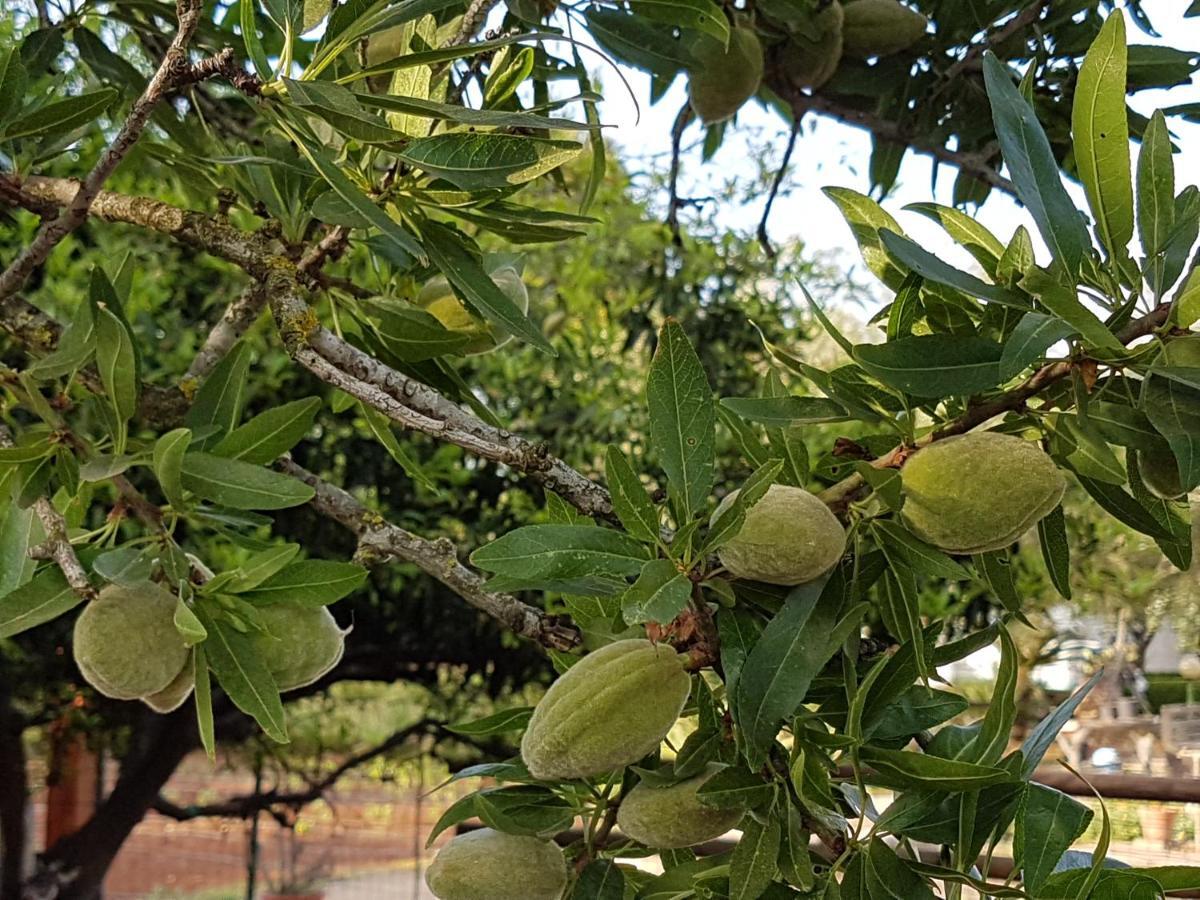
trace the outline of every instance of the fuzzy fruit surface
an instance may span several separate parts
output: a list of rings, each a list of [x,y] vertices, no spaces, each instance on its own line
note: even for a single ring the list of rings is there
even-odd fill
[[[194,653],[189,653],[188,659],[183,668],[170,684],[160,691],[141,698],[143,702],[157,713],[164,714],[171,712],[180,707],[191,694],[195,684]]]
[[[998,550],[1011,544],[1059,504],[1067,484],[1052,459],[1036,444],[1014,436],[986,430],[948,438],[933,443],[912,456],[900,471],[906,499],[901,514],[912,532],[930,544],[951,553],[970,554]]]
[[[189,657],[189,650],[174,625],[175,596],[157,584],[146,582],[133,585],[111,585],[103,589],[97,598],[86,605],[74,623],[73,656],[85,679],[100,693],[116,699],[137,699],[162,691],[179,675]]]
[[[257,609],[260,623],[267,629],[267,634],[255,633],[253,640],[257,652],[274,677],[280,691],[292,690],[309,685],[323,676],[339,662],[343,653],[346,633],[341,630],[326,607],[304,607],[287,603],[277,603]]]
[[[689,95],[692,109],[704,124],[709,125],[721,122],[733,117],[743,104],[755,94],[761,82],[764,68],[763,47],[753,28],[739,24],[731,29],[728,51],[713,38],[702,38],[694,52],[695,62],[689,69],[688,79]]]
[[[426,872],[426,883],[438,900],[559,900],[567,884],[568,876],[566,861],[561,850],[552,842],[529,836],[510,835],[489,829],[481,829],[457,836],[442,848]]]
[[[846,537],[843,527],[826,505],[804,488],[773,484],[761,499],[751,507],[739,533],[718,550],[719,561],[735,576],[744,579],[789,586],[806,583],[820,577],[835,566],[844,553]],[[713,514],[712,523],[736,500],[736,490],[724,499]]]
[[[702,774],[666,787],[653,786],[644,782],[639,784],[623,798],[618,810],[617,823],[622,832],[645,846],[656,849],[682,849],[717,838],[737,825],[745,812],[740,809],[717,809],[703,805],[697,797],[697,791],[723,767],[711,763]]]
[[[780,63],[783,72],[790,83],[799,88],[819,88],[832,77],[841,61],[843,53],[844,10],[842,4],[836,0],[815,13],[804,29],[797,29],[781,50]]]
[[[1146,488],[1155,496],[1161,499],[1171,500],[1179,498],[1185,494],[1182,483],[1177,459],[1169,446],[1165,445],[1151,450],[1138,452],[1139,473]]]
[[[491,351],[511,340],[511,334],[475,316],[463,303],[453,291],[447,279],[439,276],[426,283],[418,294],[416,302],[418,306],[431,314],[448,330],[465,336],[470,339],[461,352],[466,355],[477,355]],[[512,267],[506,266],[491,273],[492,279],[504,294],[524,313],[528,312],[530,299],[527,289],[519,273]]]
[[[555,681],[537,706],[521,742],[521,757],[535,779],[576,779],[609,773],[639,760],[656,750],[678,717],[689,695],[691,680],[674,648],[642,639],[629,639],[611,643],[585,656]]]
[[[925,35],[929,20],[922,14],[895,0],[855,0],[844,5],[843,46],[845,54],[858,58],[883,57],[902,51],[913,45]]]

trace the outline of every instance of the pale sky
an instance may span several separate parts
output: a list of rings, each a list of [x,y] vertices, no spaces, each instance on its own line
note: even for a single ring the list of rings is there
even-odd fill
[[[799,237],[813,250],[832,252],[840,265],[862,268],[857,249],[840,214],[820,191],[826,185],[846,186],[866,193],[870,187],[866,171],[872,145],[867,132],[811,114],[793,156],[793,170],[801,187],[776,202],[769,227],[773,238]],[[625,70],[641,108],[640,122],[632,99],[614,76],[602,74],[606,97],[601,109],[601,121],[613,126],[607,132],[627,160],[644,154],[669,155],[671,125],[687,94],[681,77],[655,106],[648,106],[648,76],[635,70]],[[933,199],[949,205],[956,171],[943,165],[935,194],[931,197],[931,158],[908,152],[896,185],[883,205],[897,217],[908,234],[930,250],[963,267],[973,267],[973,262],[933,223],[916,214],[901,212],[905,204]],[[1130,23],[1128,30],[1130,43],[1161,43],[1200,51],[1200,18],[1184,19],[1185,0],[1145,0],[1143,6],[1165,38],[1154,39]],[[729,171],[749,171],[747,142],[733,129],[714,160],[702,165],[698,151],[686,160],[681,192],[685,196],[705,196],[705,180],[720,184]],[[1036,230],[1023,208],[1002,193],[994,190],[978,217],[1005,242],[1019,224],[1026,224],[1037,240]],[[1176,156],[1177,188],[1200,180],[1200,126],[1171,120],[1172,130],[1184,151]],[[1135,95],[1131,105],[1147,116],[1158,106],[1200,101],[1200,89],[1195,82],[1169,91],[1145,91]],[[787,128],[779,117],[753,102],[739,112],[738,125],[761,126],[764,136],[777,132],[780,153],[787,137]],[[762,211],[759,204],[729,210],[729,227],[753,233]],[[1082,189],[1072,181],[1067,183],[1080,208],[1087,208]],[[685,137],[685,144],[698,142],[701,130],[693,124]]]

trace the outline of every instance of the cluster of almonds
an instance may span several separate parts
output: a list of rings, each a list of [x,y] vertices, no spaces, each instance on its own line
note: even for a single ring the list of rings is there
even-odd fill
[[[102,695],[122,700],[141,700],[157,712],[166,713],[178,708],[192,692],[195,683],[194,654],[174,623],[178,598],[159,584],[149,581],[106,586],[81,612],[74,625],[73,652],[78,668],[88,683]],[[309,685],[331,670],[342,657],[345,635],[327,609],[280,602],[255,609],[257,628],[249,631],[254,653],[270,672],[281,692]]]
[[[783,25],[780,30],[786,36],[765,51],[757,30],[743,20],[733,24],[727,48],[713,38],[703,39],[693,51],[696,61],[689,71],[689,93],[692,109],[704,124],[715,124],[729,119],[757,92],[763,77],[767,56],[794,88],[817,89],[834,75],[844,56],[863,59],[887,56],[911,47],[927,32],[927,17],[895,0],[815,0],[817,8],[802,25]]]
[[[682,656],[669,646],[631,638],[600,647],[570,668],[553,684],[535,710],[521,742],[522,760],[534,779],[573,780],[606,775],[637,762],[657,750],[685,706],[692,685]],[[967,554],[1007,547],[1058,505],[1067,486],[1056,465],[1037,444],[990,430],[940,440],[912,455],[901,472],[906,499],[902,514],[910,531],[948,553]],[[846,534],[840,522],[818,498],[802,488],[774,485],[748,512],[743,528],[719,552],[721,563],[737,578],[790,586],[811,582],[831,570],[845,554]],[[442,849],[426,874],[429,887],[440,900],[557,900],[568,882],[567,866],[561,850],[551,841],[483,829],[454,838]],[[695,777],[663,785],[640,783],[621,799],[616,821],[623,834],[652,849],[681,849],[723,835],[739,821],[744,811],[712,808],[701,803],[697,792],[721,767],[713,764]],[[713,519],[734,500],[736,493],[724,499]]]

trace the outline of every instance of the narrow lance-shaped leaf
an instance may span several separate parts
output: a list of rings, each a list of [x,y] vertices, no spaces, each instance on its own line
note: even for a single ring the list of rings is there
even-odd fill
[[[997,135],[1018,196],[1030,211],[1055,259],[1073,279],[1077,277],[1090,245],[1085,225],[1061,182],[1058,164],[1045,133],[1030,105],[1014,85],[1008,69],[990,50],[984,57],[984,75]]]
[[[659,343],[649,370],[646,389],[650,418],[650,440],[658,460],[669,480],[670,491],[677,504],[680,524],[685,524],[701,509],[711,490],[713,480],[715,430],[715,410],[710,387],[700,360],[679,323],[669,318],[659,333]]]
[[[1122,261],[1127,255],[1127,246],[1133,235],[1134,225],[1133,187],[1131,182],[1128,116],[1125,99],[1127,76],[1127,54],[1124,16],[1118,14],[1110,14],[1088,52],[1080,69],[1073,102],[1072,123],[1074,154],[1080,177],[1084,185],[1101,240],[1113,260]]]
[[[607,448],[605,471],[614,509],[622,524],[631,535],[645,541],[656,542],[660,535],[660,525],[658,511],[634,470],[625,456],[614,444]]]

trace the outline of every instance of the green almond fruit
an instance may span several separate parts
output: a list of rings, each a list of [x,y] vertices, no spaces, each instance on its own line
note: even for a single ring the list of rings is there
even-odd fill
[[[75,622],[72,649],[75,660],[83,676],[97,691],[112,698],[126,700],[142,698],[166,689],[185,667],[190,651],[174,625],[175,596],[154,582],[122,585],[110,585],[101,590],[97,598],[86,604]]]
[[[835,73],[843,57],[843,28],[844,12],[842,4],[835,0],[814,15],[810,24],[804,31],[796,30],[779,51],[779,65],[784,76],[794,87],[812,89],[822,87]]]
[[[554,842],[529,836],[510,835],[490,829],[479,829],[457,836],[441,848],[426,872],[426,883],[438,900],[559,900],[567,886],[568,872],[565,856]]]
[[[162,690],[139,699],[156,712],[162,714],[170,713],[181,706],[191,694],[195,686],[194,653],[190,653],[185,666],[170,684]]]
[[[844,555],[846,540],[845,529],[821,499],[802,488],[776,484],[747,512],[744,524],[737,534],[717,551],[721,563],[737,578],[789,586],[810,582],[831,570]],[[736,498],[736,491],[724,498],[713,514],[713,524]]]
[[[666,787],[659,787],[643,782],[634,787],[621,801],[618,811],[617,824],[623,834],[651,849],[682,849],[720,837],[738,824],[745,812],[741,809],[717,809],[703,805],[697,797],[698,790],[724,767],[711,763],[701,774]]]
[[[764,66],[763,47],[753,28],[739,24],[731,29],[728,49],[709,36],[701,37],[693,51],[694,62],[688,69],[688,87],[691,107],[703,124],[710,125],[729,120],[757,92],[762,80]]]
[[[858,58],[884,57],[905,50],[921,39],[926,33],[929,22],[926,16],[895,0],[857,0],[845,6],[843,31],[843,45],[845,54]]]
[[[901,471],[905,500],[901,515],[912,532],[922,539],[948,553],[973,554],[1001,549],[1013,543],[1059,504],[1066,487],[1065,479],[1051,458],[1038,445],[1015,436],[983,430],[934,442],[910,457]]]
[[[261,607],[257,610],[259,622],[267,631],[254,633],[253,640],[256,651],[273,676],[280,691],[294,690],[312,684],[336,666],[343,656],[346,631],[341,630],[327,608],[302,606],[282,602]]]
[[[691,681],[678,653],[672,647],[642,639],[626,639],[609,644],[585,656],[555,681],[535,709],[521,743],[521,757],[535,779],[570,780],[606,774],[636,762],[656,750],[678,718],[690,692]]]

